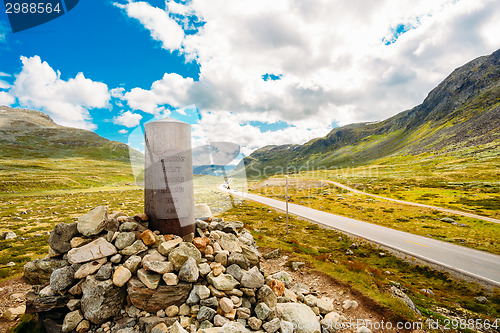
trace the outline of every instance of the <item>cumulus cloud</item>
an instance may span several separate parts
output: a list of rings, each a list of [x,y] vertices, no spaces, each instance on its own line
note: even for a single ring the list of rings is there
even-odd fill
[[[10,84],[8,82],[1,80],[0,81],[0,89],[6,89],[10,88]]]
[[[193,0],[184,4],[167,1],[165,10],[140,2],[130,2],[126,5],[120,5],[130,17],[137,19],[165,49],[184,55],[187,61],[196,61],[201,69],[198,81],[167,73],[148,90],[137,88],[125,93],[124,98],[132,108],[152,113],[165,104],[177,107],[194,104],[211,119],[222,121],[235,118],[225,116],[244,114],[256,120],[281,120],[293,125],[288,131],[262,134],[259,130],[239,122],[232,126],[246,135],[242,140],[263,143],[275,139],[282,143],[281,135],[289,140],[307,139],[318,127],[323,134],[333,121],[342,125],[353,122],[381,120],[421,103],[429,91],[457,67],[476,57],[493,52],[500,43],[500,34],[494,34],[500,14],[500,7],[495,0],[426,0],[418,1],[384,0],[380,1],[276,0],[217,0],[211,1]],[[183,16],[196,15],[204,24],[193,33],[184,33]],[[278,80],[262,80],[267,73],[277,76]]]
[[[128,130],[124,129],[122,129],[117,132],[120,134],[128,134]]]
[[[89,109],[94,108],[106,108],[110,99],[110,95],[106,84],[100,82],[96,82],[86,78],[83,73],[78,73],[75,78],[71,78],[66,81],[60,78],[62,73],[54,71],[47,62],[43,62],[38,55],[30,58],[21,56],[23,67],[21,72],[15,76],[16,78],[12,87],[9,91],[11,95],[16,97],[21,107],[33,108],[42,110],[49,114],[56,122],[62,125],[87,129],[91,130],[97,128],[92,122],[89,113]]]
[[[2,91],[0,91],[0,105],[5,105],[9,106],[15,103],[15,98],[11,96],[11,95],[6,92]]]
[[[151,32],[151,37],[156,40],[162,42],[163,47],[168,50],[175,50],[180,48],[184,38],[184,32],[174,19],[170,18],[169,13],[159,8],[154,7],[145,2],[130,2],[126,4],[115,3],[115,6],[123,9],[129,17],[137,19],[143,26]],[[175,6],[171,4],[170,9],[177,12],[184,7],[181,5]]]
[[[139,114],[133,113],[129,111],[125,111],[121,115],[114,118],[113,121],[116,124],[125,126],[130,128],[131,127],[135,127],[139,125],[142,118],[143,117]]]

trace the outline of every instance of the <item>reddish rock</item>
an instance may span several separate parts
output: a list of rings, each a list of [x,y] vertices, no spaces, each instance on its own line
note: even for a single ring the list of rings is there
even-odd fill
[[[143,241],[145,245],[149,246],[155,243],[156,241],[155,235],[151,230],[147,229],[148,230],[143,231],[140,235],[141,240]]]
[[[268,284],[268,285],[278,297],[283,296],[285,291],[285,286],[283,282],[279,280],[273,279]]]
[[[143,214],[138,214],[134,216],[134,219],[138,222],[148,221],[149,219],[149,218],[146,214],[142,213]]]
[[[198,238],[194,238],[193,243],[199,251],[203,252],[210,243],[210,239],[207,237],[196,237]]]

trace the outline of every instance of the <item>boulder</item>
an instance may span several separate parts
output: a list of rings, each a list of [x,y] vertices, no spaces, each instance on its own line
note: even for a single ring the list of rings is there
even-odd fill
[[[236,252],[242,252],[241,244],[237,237],[233,234],[223,234],[218,241],[218,242],[221,246],[223,250],[227,250],[231,253]]]
[[[78,222],[77,227],[78,231],[85,236],[91,236],[96,235],[103,231],[106,226],[108,218],[108,208],[105,206],[98,206],[93,209],[86,214],[78,218]]]
[[[291,322],[294,326],[294,332],[301,333],[321,333],[320,323],[318,319],[314,313],[311,308],[304,304],[300,303],[279,303],[276,307],[276,313],[279,318],[283,320]]]
[[[210,284],[218,290],[223,291],[228,291],[234,289],[239,283],[234,277],[228,274],[221,274],[215,277],[211,271],[206,277],[209,284]]]
[[[114,245],[110,243],[102,237],[80,247],[71,249],[68,253],[68,261],[72,264],[81,263],[90,261],[102,258],[113,255],[117,253],[117,249]]]
[[[62,327],[62,332],[69,332],[75,329],[78,325],[84,318],[80,310],[77,310],[67,313],[64,319]]]
[[[88,276],[82,286],[81,310],[85,318],[96,324],[102,324],[111,318],[119,314],[121,309],[125,306],[126,290],[118,287],[113,284],[112,280],[99,281],[92,276]]]
[[[198,265],[201,260],[201,253],[194,245],[190,243],[182,242],[176,247],[168,253],[168,261],[172,262],[176,271],[178,271],[184,263],[188,258],[193,258]]]
[[[55,269],[52,273],[50,279],[50,286],[52,290],[57,291],[62,291],[71,286],[74,280],[75,271],[72,266],[66,266],[61,268]]]
[[[241,283],[243,287],[248,288],[254,289],[262,287],[264,284],[264,277],[256,266],[254,266],[249,270],[245,273],[243,275],[241,279]]]
[[[72,248],[70,243],[72,238],[78,234],[77,226],[77,222],[69,224],[63,223],[57,224],[50,234],[48,241],[50,247],[54,250],[59,253],[64,253],[68,252]]]
[[[55,269],[63,267],[68,265],[68,260],[47,258],[48,259],[35,259],[34,261],[26,263],[23,268],[24,277],[30,284],[35,285],[43,285],[50,281],[50,277],[52,273]]]
[[[166,308],[171,305],[175,305],[179,306],[185,302],[192,287],[191,284],[183,283],[182,282],[173,286],[161,285],[155,290],[147,288],[138,278],[131,278],[127,284],[127,291],[132,304],[139,309],[153,313]]]
[[[136,238],[134,233],[132,232],[119,232],[116,238],[114,243],[117,249],[121,250],[131,245],[135,242]]]
[[[197,281],[199,277],[199,272],[197,264],[195,259],[191,258],[188,258],[181,267],[178,274],[179,280],[192,283]]]

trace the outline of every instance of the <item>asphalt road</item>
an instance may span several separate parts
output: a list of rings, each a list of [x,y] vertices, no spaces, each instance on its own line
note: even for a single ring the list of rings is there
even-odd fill
[[[333,228],[346,233],[363,238],[367,240],[434,264],[456,272],[482,281],[500,287],[500,256],[417,235],[396,230],[357,220],[321,211],[295,204],[289,203],[289,213]],[[228,190],[221,186],[220,189],[247,200],[255,201],[280,210],[285,210],[285,202],[256,195]]]

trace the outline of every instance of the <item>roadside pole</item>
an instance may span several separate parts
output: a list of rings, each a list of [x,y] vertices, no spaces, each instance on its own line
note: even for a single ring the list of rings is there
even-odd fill
[[[288,175],[285,176],[286,182],[286,217],[286,234],[290,233],[289,232],[289,217],[288,200],[289,202],[288,195]]]

